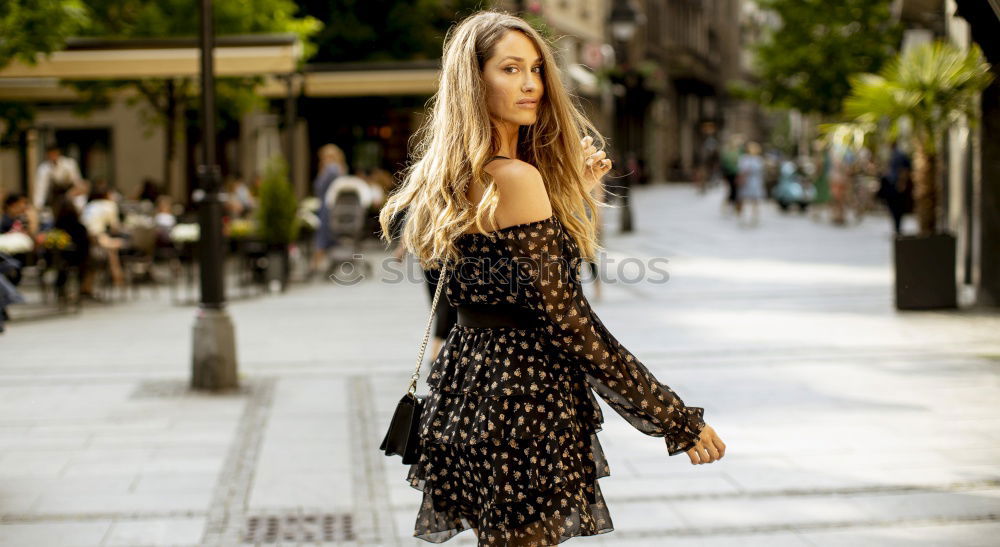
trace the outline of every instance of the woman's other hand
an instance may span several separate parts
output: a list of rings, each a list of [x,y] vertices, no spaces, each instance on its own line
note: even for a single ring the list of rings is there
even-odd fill
[[[606,157],[605,151],[601,150],[597,150],[593,143],[593,137],[588,135],[581,140],[581,146],[583,150],[584,170],[585,176],[588,180],[589,185],[587,189],[588,191],[601,180],[604,175],[612,169],[612,161]]]
[[[701,432],[697,443],[691,448],[687,452],[691,461],[692,465],[712,463],[720,459],[724,456],[726,446],[718,436],[713,428],[706,423]]]

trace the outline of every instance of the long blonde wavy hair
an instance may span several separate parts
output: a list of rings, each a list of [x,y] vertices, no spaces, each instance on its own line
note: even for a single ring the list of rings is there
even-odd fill
[[[494,225],[499,196],[497,185],[483,167],[499,150],[500,138],[487,109],[486,87],[482,72],[485,62],[493,56],[495,46],[509,30],[520,32],[534,42],[542,57],[544,92],[540,102],[536,124],[519,127],[517,150],[518,158],[535,166],[541,174],[555,215],[575,240],[584,259],[593,259],[598,249],[594,214],[602,204],[584,189],[584,158],[580,141],[586,134],[593,136],[596,149],[604,149],[605,140],[581,111],[565,88],[550,45],[538,32],[522,19],[501,11],[490,10],[475,13],[451,28],[445,38],[441,73],[438,90],[428,103],[429,116],[410,140],[416,142],[409,164],[402,174],[403,182],[387,200],[379,216],[384,241],[391,241],[391,224],[404,209],[407,216],[401,242],[426,268],[437,268],[436,260],[460,258],[453,241],[475,224],[478,232],[489,232]],[[481,185],[485,190],[479,203],[473,203],[466,195],[471,183]]]

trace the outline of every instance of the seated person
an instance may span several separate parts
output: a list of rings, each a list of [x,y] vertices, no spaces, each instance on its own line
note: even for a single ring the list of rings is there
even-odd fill
[[[157,239],[160,244],[168,244],[170,240],[170,231],[176,225],[177,221],[176,217],[173,212],[173,207],[172,198],[168,195],[161,195],[157,198],[156,205],[156,211],[154,217],[154,223],[157,234]]]
[[[4,199],[2,215],[0,215],[0,233],[6,233],[12,231],[19,231],[31,235],[37,234],[38,228],[38,218],[36,212],[30,205],[26,196],[16,193],[11,193]]]
[[[38,230],[38,219],[26,196],[14,192],[4,198],[2,214],[0,214],[0,234],[12,232],[19,232],[33,238]],[[28,253],[18,253],[10,256],[7,262],[6,276],[13,285],[18,285],[21,280],[21,268],[27,263]]]
[[[115,236],[120,232],[120,217],[118,205],[112,198],[112,190],[102,181],[97,181],[93,186],[89,199],[83,210],[82,223],[87,229],[100,254],[107,258],[110,272],[115,286],[122,286],[124,282],[124,276],[119,255],[119,251],[124,244],[124,239]]]
[[[8,305],[25,302],[23,298],[17,290],[10,277],[15,274],[19,277],[21,264],[19,262],[8,255],[0,252],[0,333],[4,332],[4,324],[9,318],[7,311]]]

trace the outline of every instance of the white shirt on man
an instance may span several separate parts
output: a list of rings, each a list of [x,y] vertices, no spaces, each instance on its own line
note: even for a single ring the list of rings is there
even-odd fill
[[[36,174],[34,193],[32,201],[36,208],[40,209],[46,204],[54,182],[64,185],[73,185],[82,179],[78,164],[72,157],[60,156],[55,163],[47,159],[39,165]]]

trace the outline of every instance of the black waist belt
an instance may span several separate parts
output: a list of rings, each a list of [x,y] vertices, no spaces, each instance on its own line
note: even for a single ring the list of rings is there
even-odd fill
[[[467,304],[457,306],[457,325],[480,328],[491,327],[504,327],[527,328],[544,326],[544,320],[535,312],[529,309],[509,304]]]

